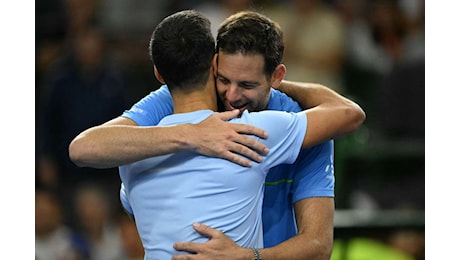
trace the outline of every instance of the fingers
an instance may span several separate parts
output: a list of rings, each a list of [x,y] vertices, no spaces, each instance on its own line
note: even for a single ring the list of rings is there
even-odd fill
[[[196,254],[200,252],[200,244],[195,243],[191,242],[178,242],[174,243],[173,247],[176,251],[180,251],[187,252],[192,254]],[[176,255],[171,258],[174,259],[178,259],[176,260],[185,259],[193,259],[192,256],[194,255],[187,254],[183,254],[181,255]]]
[[[258,152],[251,149],[242,144],[234,142],[232,143],[228,143],[225,147],[226,151],[220,151],[217,153],[213,153],[212,157],[214,156],[225,159],[229,161],[245,167],[252,167],[252,161],[258,162],[258,163],[262,162],[263,158]],[[267,154],[269,150],[262,144],[258,144],[263,147],[256,148],[263,151],[259,153]],[[257,145],[251,145],[254,146],[259,146]]]
[[[235,145],[232,147],[234,152],[236,152],[240,153],[244,155],[253,157],[256,155],[260,154],[264,155],[268,154],[269,150],[266,146],[266,145],[255,139],[248,136],[240,135],[233,140]]]
[[[196,260],[215,259],[235,259],[234,256],[235,252],[240,248],[235,242],[228,237],[222,232],[200,223],[193,223],[193,227],[197,233],[209,238],[209,240],[203,243],[185,242],[179,242],[174,244],[174,249],[184,252],[189,253],[188,255],[178,255],[171,258],[174,260],[181,260],[192,259]]]
[[[241,134],[255,135],[256,136],[261,138],[266,139],[268,136],[267,132],[262,129],[255,127],[251,125],[243,124],[231,124],[235,126],[231,127],[237,132]],[[227,121],[234,118],[238,116],[240,112],[239,110],[233,110],[231,111],[222,112],[215,115],[217,116],[217,117],[224,121]]]
[[[215,113],[205,120],[196,125],[196,131],[194,131],[190,142],[190,146],[199,153],[204,155],[222,158],[245,167],[250,167],[253,162],[260,162],[263,160],[262,155],[268,154],[268,149],[264,144],[253,137],[263,138],[267,138],[268,136],[265,130],[250,125],[225,122],[222,120],[234,118],[240,112],[237,110],[219,113]]]
[[[171,260],[189,260],[198,259],[193,257],[197,257],[195,255],[185,254],[179,254],[181,255],[176,255],[172,256]]]
[[[251,125],[231,123],[229,124],[232,129],[240,134],[253,135],[263,139],[265,139],[268,137],[268,133],[264,130]]]
[[[251,166],[246,163],[243,161],[248,161],[249,164],[251,160],[259,163],[262,162],[263,158],[259,153],[260,152],[255,151],[250,148],[247,147],[248,144],[244,144],[232,143],[229,148],[230,151],[226,152],[229,158],[228,159],[236,163],[240,164],[244,164],[244,166]],[[265,149],[269,150],[264,145],[263,148],[258,148],[261,149]]]
[[[219,231],[208,226],[204,224],[198,223],[196,223],[196,222],[192,224],[193,228],[199,233],[211,239],[216,237],[222,234],[223,233]]]
[[[251,167],[252,165],[251,161],[240,156],[240,155],[232,153],[232,152],[229,151],[224,154],[223,154],[222,158],[230,161],[244,167]],[[253,158],[251,158],[251,160],[256,160]],[[260,162],[259,160],[258,162]]]
[[[185,242],[178,242],[174,243],[173,248],[178,251],[182,251],[194,254],[198,254],[202,252],[203,252],[203,244],[201,243]],[[199,233],[211,239],[217,237],[222,234],[221,233],[221,232],[203,224],[197,223],[193,223],[192,225],[195,230]],[[189,255],[176,255],[171,258],[174,260],[181,260],[194,259],[193,255],[187,254]]]
[[[220,119],[224,121],[228,121],[229,120],[237,117],[240,113],[240,111],[236,109],[235,110],[222,112],[217,114],[217,115]]]
[[[242,166],[249,167],[252,165],[251,161],[254,161],[260,163],[263,159],[262,155],[268,154],[269,150],[264,144],[249,136],[239,134],[239,135],[233,137],[231,141],[227,146],[228,151],[223,154],[223,158],[229,160]]]
[[[262,129],[250,125],[242,124],[235,124],[229,123],[230,127],[239,134],[233,138],[234,145],[231,147],[234,152],[241,154],[255,161],[260,162],[262,158],[261,158],[259,154],[263,154],[264,155],[268,154],[269,150],[264,144],[255,139],[247,135],[255,135],[259,137],[264,139],[268,137],[267,132]]]

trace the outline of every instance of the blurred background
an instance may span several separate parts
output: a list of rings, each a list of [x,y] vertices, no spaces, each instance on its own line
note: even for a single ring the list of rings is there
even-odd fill
[[[134,225],[126,219],[119,202],[119,180],[117,168],[102,170],[76,167],[69,159],[67,149],[71,140],[83,130],[118,116],[137,101],[160,86],[154,76],[148,53],[148,45],[152,31],[162,18],[179,10],[192,8],[202,12],[211,20],[215,34],[220,23],[232,13],[246,9],[252,9],[263,13],[280,23],[285,34],[286,51],[283,62],[288,66],[286,79],[309,82],[317,82],[332,88],[360,104],[367,114],[367,119],[359,130],[348,136],[336,139],[335,146],[336,205],[334,259],[424,259],[425,187],[425,4],[423,0],[290,0],[286,1],[248,0],[197,0],[193,1],[165,0],[43,0],[36,1],[35,68],[36,157],[35,174],[36,202],[35,222],[36,252],[37,259],[53,260],[52,254],[60,254],[61,259],[142,259],[143,251]]]

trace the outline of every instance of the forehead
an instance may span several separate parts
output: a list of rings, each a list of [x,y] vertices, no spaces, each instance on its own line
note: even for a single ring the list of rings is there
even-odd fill
[[[240,53],[234,54],[229,54],[219,51],[218,56],[218,75],[234,80],[245,81],[243,80],[251,81],[255,81],[265,77],[264,70],[264,57],[260,54],[256,54],[244,55]]]

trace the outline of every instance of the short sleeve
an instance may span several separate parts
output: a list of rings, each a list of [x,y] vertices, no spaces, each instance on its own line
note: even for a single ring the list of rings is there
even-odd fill
[[[171,95],[167,86],[163,84],[159,89],[152,92],[148,95],[135,104],[128,110],[124,111],[122,117],[128,118],[136,122],[140,126],[152,126],[157,125],[162,118],[173,113],[173,103]]]

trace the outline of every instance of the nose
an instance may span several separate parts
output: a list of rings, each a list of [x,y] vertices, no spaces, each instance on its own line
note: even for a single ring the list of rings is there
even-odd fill
[[[239,88],[236,84],[230,84],[229,88],[227,90],[226,94],[226,98],[229,102],[233,102],[238,101],[241,97],[241,92]]]

